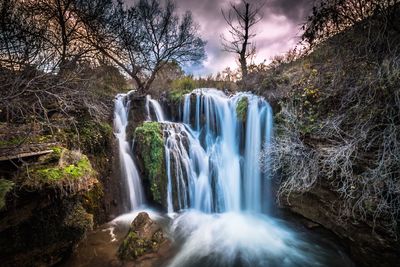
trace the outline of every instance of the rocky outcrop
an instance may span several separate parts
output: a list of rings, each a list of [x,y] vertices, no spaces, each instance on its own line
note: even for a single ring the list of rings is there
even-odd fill
[[[7,191],[4,197],[4,206],[0,213],[0,258],[3,266],[48,266],[56,264],[69,254],[75,244],[85,236],[86,232],[93,228],[93,216],[83,207],[88,206],[89,195],[98,186],[97,174],[93,169],[87,157],[79,152],[53,146],[52,152],[26,162],[16,171],[17,175],[12,178],[13,185],[12,189]]]
[[[134,155],[135,155],[142,181],[146,194],[150,201],[163,207],[166,207],[167,193],[167,177],[165,171],[165,159],[164,142],[161,124],[157,122],[144,122],[135,129],[134,139],[135,137]]]
[[[179,183],[183,183],[188,184],[187,175],[183,167],[186,163],[184,161],[186,156],[189,152],[189,145],[188,134],[183,125],[178,123],[168,122],[145,122],[135,129],[135,140],[134,153],[137,158],[138,167],[141,174],[143,184],[146,194],[152,202],[166,210],[168,207],[168,171],[173,178],[171,181],[171,203],[176,211],[181,208],[179,205],[179,199],[186,199],[185,192]],[[166,157],[168,156],[169,167],[167,166]],[[183,195],[178,196],[179,193]],[[166,148],[168,149],[168,154]]]
[[[150,219],[149,215],[145,212],[141,212],[132,223],[129,232],[120,246],[118,252],[119,258],[124,261],[134,261],[136,262],[135,266],[158,266],[170,256],[171,248],[171,243],[167,238],[160,225],[156,222]]]
[[[306,193],[298,194],[292,192],[288,198],[283,198],[281,205],[285,208],[310,220],[335,233],[341,240],[343,244],[347,247],[352,258],[362,266],[397,266],[398,262],[398,255],[400,255],[400,243],[394,235],[387,232],[385,225],[377,221],[375,225],[368,225],[364,222],[344,220],[340,220],[339,212],[340,208],[340,197],[326,185],[319,184]]]

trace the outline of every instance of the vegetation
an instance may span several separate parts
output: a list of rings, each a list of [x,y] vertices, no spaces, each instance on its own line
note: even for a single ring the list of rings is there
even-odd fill
[[[7,193],[13,189],[14,184],[12,181],[4,179],[0,179],[0,210],[4,208],[6,204],[5,201]]]
[[[281,102],[281,110],[278,116],[280,121],[276,125],[278,134],[273,144],[265,149],[263,159],[266,167],[271,166],[276,175],[283,174],[279,193],[280,199],[288,197],[293,193],[302,193],[310,191],[318,184],[326,184],[340,196],[341,207],[337,209],[339,221],[361,221],[373,227],[378,224],[396,235],[400,213],[399,163],[400,109],[400,84],[399,53],[400,35],[396,28],[387,25],[389,10],[373,16],[314,48],[314,52],[295,61],[279,67],[284,74],[291,77],[289,84],[281,87],[287,92],[288,97]],[[373,40],[365,35],[366,30],[379,36]]]
[[[174,102],[180,102],[182,99],[183,95],[190,93],[190,92],[196,88],[197,88],[196,84],[197,84],[195,80],[191,77],[190,76],[186,76],[186,77],[172,81],[171,87],[171,91],[168,92],[169,99],[170,99]]]
[[[322,0],[315,5],[312,13],[308,18],[307,22],[303,26],[304,33],[303,35],[303,39],[312,45],[317,44],[337,34],[362,21],[368,23],[367,19],[375,15],[384,16],[388,27],[400,33],[400,29],[396,22],[396,17],[399,13],[400,9],[400,1],[396,0]]]
[[[152,221],[146,213],[139,213],[139,215],[135,218],[127,235],[120,246],[118,250],[118,255],[120,259],[125,260],[134,260],[148,253],[154,253],[159,249],[161,244],[166,240],[163,234],[162,230],[158,224]]]
[[[22,183],[25,187],[34,188],[50,187],[59,189],[63,191],[67,188],[73,192],[82,189],[87,189],[92,186],[92,181],[96,178],[96,173],[93,169],[87,156],[75,151],[71,151],[64,149],[60,152],[60,147],[55,147],[52,154],[42,157],[38,162],[42,164],[32,167],[28,167],[27,174],[27,178],[25,178],[25,174],[22,175]]]
[[[198,36],[197,27],[193,20],[191,13],[187,12],[179,17],[175,4],[171,1],[166,1],[164,5],[157,0],[141,0],[129,7],[120,2],[113,6],[112,1],[108,1],[108,12],[100,19],[91,21],[88,25],[89,29],[94,33],[94,38],[87,38],[93,46],[133,79],[141,92],[147,92],[155,79],[159,71],[170,62],[184,63],[189,62],[200,62],[204,57],[204,50],[205,42]]]
[[[135,135],[134,133],[135,142],[140,145],[141,154],[143,159],[144,167],[148,176],[147,178],[150,182],[150,188],[152,196],[154,201],[160,203],[162,202],[161,191],[163,187],[163,183],[162,179],[164,162],[164,144],[161,126],[158,122],[144,122],[143,124],[135,129]]]

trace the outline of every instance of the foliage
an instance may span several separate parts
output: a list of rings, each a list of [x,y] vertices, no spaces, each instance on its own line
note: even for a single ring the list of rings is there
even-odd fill
[[[9,191],[11,191],[14,186],[14,184],[12,181],[4,179],[0,179],[0,210],[4,208],[6,204],[5,201],[6,196]]]
[[[172,62],[166,63],[158,72],[155,79],[154,80],[148,93],[154,98],[160,97],[165,91],[166,89],[170,89],[171,85],[174,81],[185,77],[184,72],[180,65],[176,62],[174,61]]]
[[[24,139],[22,137],[18,136],[16,137],[14,137],[8,140],[0,140],[0,148],[1,148],[5,147],[4,148],[12,146],[15,146],[20,144],[24,142]]]
[[[134,260],[148,253],[152,253],[157,252],[161,245],[165,240],[162,230],[158,224],[152,221],[146,213],[140,213],[133,222],[130,230],[118,249],[118,257],[123,260]]]
[[[173,80],[171,84],[171,89],[168,93],[169,98],[174,102],[180,102],[182,99],[183,95],[187,94],[194,90],[197,86],[196,87],[196,82],[193,78],[189,76],[182,77],[184,78]]]
[[[69,230],[69,233],[75,236],[82,238],[83,235],[88,231],[92,230],[93,228],[93,215],[86,212],[81,203],[77,202],[78,203],[74,203],[69,209],[68,212],[65,217],[63,223],[63,227],[70,228],[74,229],[74,231]]]
[[[81,159],[79,159],[76,163],[63,167],[53,167],[36,170],[32,175],[37,175],[37,178],[46,183],[51,183],[61,181],[61,180],[78,179],[88,175],[91,175],[93,171],[90,164],[89,160],[86,156],[82,155]]]
[[[92,154],[96,154],[105,150],[110,139],[112,138],[113,130],[110,124],[106,122],[98,122],[88,119],[83,121],[77,125],[79,136],[79,140],[80,145],[84,150],[84,151]]]

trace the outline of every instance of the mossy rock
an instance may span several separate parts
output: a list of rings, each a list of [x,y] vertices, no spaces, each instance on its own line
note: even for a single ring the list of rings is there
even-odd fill
[[[0,179],[0,210],[4,208],[6,204],[6,197],[7,193],[11,191],[14,186],[14,182],[13,182],[9,180],[4,179]]]
[[[160,123],[156,122],[144,122],[141,126],[137,127],[134,134],[135,142],[139,148],[137,152],[143,161],[145,175],[146,175],[145,179],[148,179],[151,193],[154,201],[162,205],[163,197],[163,193],[162,191],[165,186],[164,183],[165,178],[164,167],[164,144],[162,130]]]
[[[141,211],[132,223],[131,227],[127,235],[121,244],[118,250],[118,257],[122,260],[135,260],[147,254],[157,252],[161,246],[168,245],[168,241],[164,235],[162,228],[156,222],[152,221],[147,213]]]
[[[89,160],[86,155],[84,155],[78,151],[73,151],[58,147],[53,148],[53,153],[44,156],[38,159],[41,164],[27,168],[27,176],[22,183],[25,186],[31,188],[40,188],[44,186],[59,187],[67,186],[70,188],[85,188],[90,184],[94,184],[96,173],[93,169]]]
[[[239,121],[244,122],[246,121],[248,108],[249,103],[247,97],[243,97],[237,102],[236,109],[236,114]]]
[[[66,215],[63,222],[63,227],[67,228],[68,229],[74,229],[74,231],[70,230],[68,230],[74,233],[72,234],[77,236],[77,238],[84,235],[87,231],[94,229],[93,228],[93,215],[87,212],[79,202],[77,202],[70,210]]]

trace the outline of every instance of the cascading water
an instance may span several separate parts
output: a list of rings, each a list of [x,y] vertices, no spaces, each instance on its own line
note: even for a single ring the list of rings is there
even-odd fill
[[[131,149],[129,143],[127,139],[126,130],[128,123],[128,116],[130,108],[130,102],[128,96],[130,94],[118,94],[115,99],[114,120],[114,133],[118,141],[119,149],[119,158],[121,174],[127,186],[127,194],[129,197],[129,209],[132,210],[137,207],[143,204],[144,198],[143,191],[139,175],[135,164],[132,158],[131,153]]]
[[[263,98],[247,93],[239,93],[229,97],[220,91],[213,89],[198,89],[184,96],[180,109],[182,122],[167,121],[161,107],[156,101],[148,97],[147,113],[149,119],[153,113],[162,126],[164,136],[166,173],[168,177],[167,194],[168,212],[174,217],[169,230],[170,234],[180,246],[177,254],[167,265],[171,267],[204,266],[214,267],[229,266],[269,267],[294,266],[354,266],[340,250],[328,241],[307,241],[310,237],[291,231],[289,226],[284,222],[267,216],[270,199],[269,175],[260,171],[259,155],[263,145],[270,145],[273,124],[271,107]],[[171,213],[174,211],[184,211],[180,213]]]
[[[174,247],[170,252],[175,253],[164,262],[156,261],[156,265],[149,265],[145,255],[138,259],[144,259],[145,266],[194,267],[229,267],[233,266],[248,267],[296,267],[300,266],[315,267],[327,266],[332,267],[354,267],[354,265],[338,246],[332,243],[329,239],[318,237],[303,228],[294,228],[284,221],[265,215],[263,203],[268,203],[268,177],[259,171],[258,155],[263,145],[270,142],[272,131],[272,114],[271,109],[266,100],[248,93],[241,93],[228,97],[218,90],[204,89],[197,90],[185,96],[180,109],[182,122],[167,121],[166,117],[157,101],[147,97],[146,106],[148,120],[155,117],[159,122],[163,131],[165,150],[165,172],[168,176],[167,193],[168,216],[158,215],[148,210],[153,217],[165,226]],[[138,211],[121,216],[108,224],[84,244],[92,244],[92,249],[81,249],[82,265],[77,264],[73,261],[67,266],[102,266],[115,261],[114,257],[117,247]],[[121,171],[128,185],[131,208],[138,206],[142,201],[142,192],[139,178],[126,137],[126,128],[128,123],[129,97],[121,94],[115,98],[115,134],[118,139],[121,167]],[[158,252],[151,251],[148,258],[154,257]],[[110,233],[108,241],[103,233],[105,231]],[[243,107],[243,99],[247,103]]]
[[[165,121],[165,116],[160,104],[159,104],[157,100],[152,99],[150,95],[147,95],[146,98],[146,102],[145,106],[147,114],[147,120],[151,120],[151,117],[150,106],[154,112],[156,116],[157,121],[162,122],[160,121]]]
[[[166,162],[169,185],[168,200],[168,211],[179,210],[185,208],[194,208],[206,212],[238,211],[243,210],[261,212],[262,208],[267,208],[266,199],[262,199],[262,192],[268,189],[268,181],[260,171],[258,158],[263,145],[270,142],[272,130],[272,111],[269,105],[264,99],[248,93],[240,93],[228,98],[223,92],[213,89],[198,89],[184,97],[182,120],[184,125],[165,121],[163,114],[155,100],[147,100],[151,104],[158,121],[163,121],[165,140]],[[236,110],[239,101],[244,98],[246,102],[246,117],[244,121],[239,120]],[[177,204],[173,207],[172,195],[177,197]],[[191,106],[195,107],[195,114],[191,113]],[[195,102],[192,106],[192,98]]]

